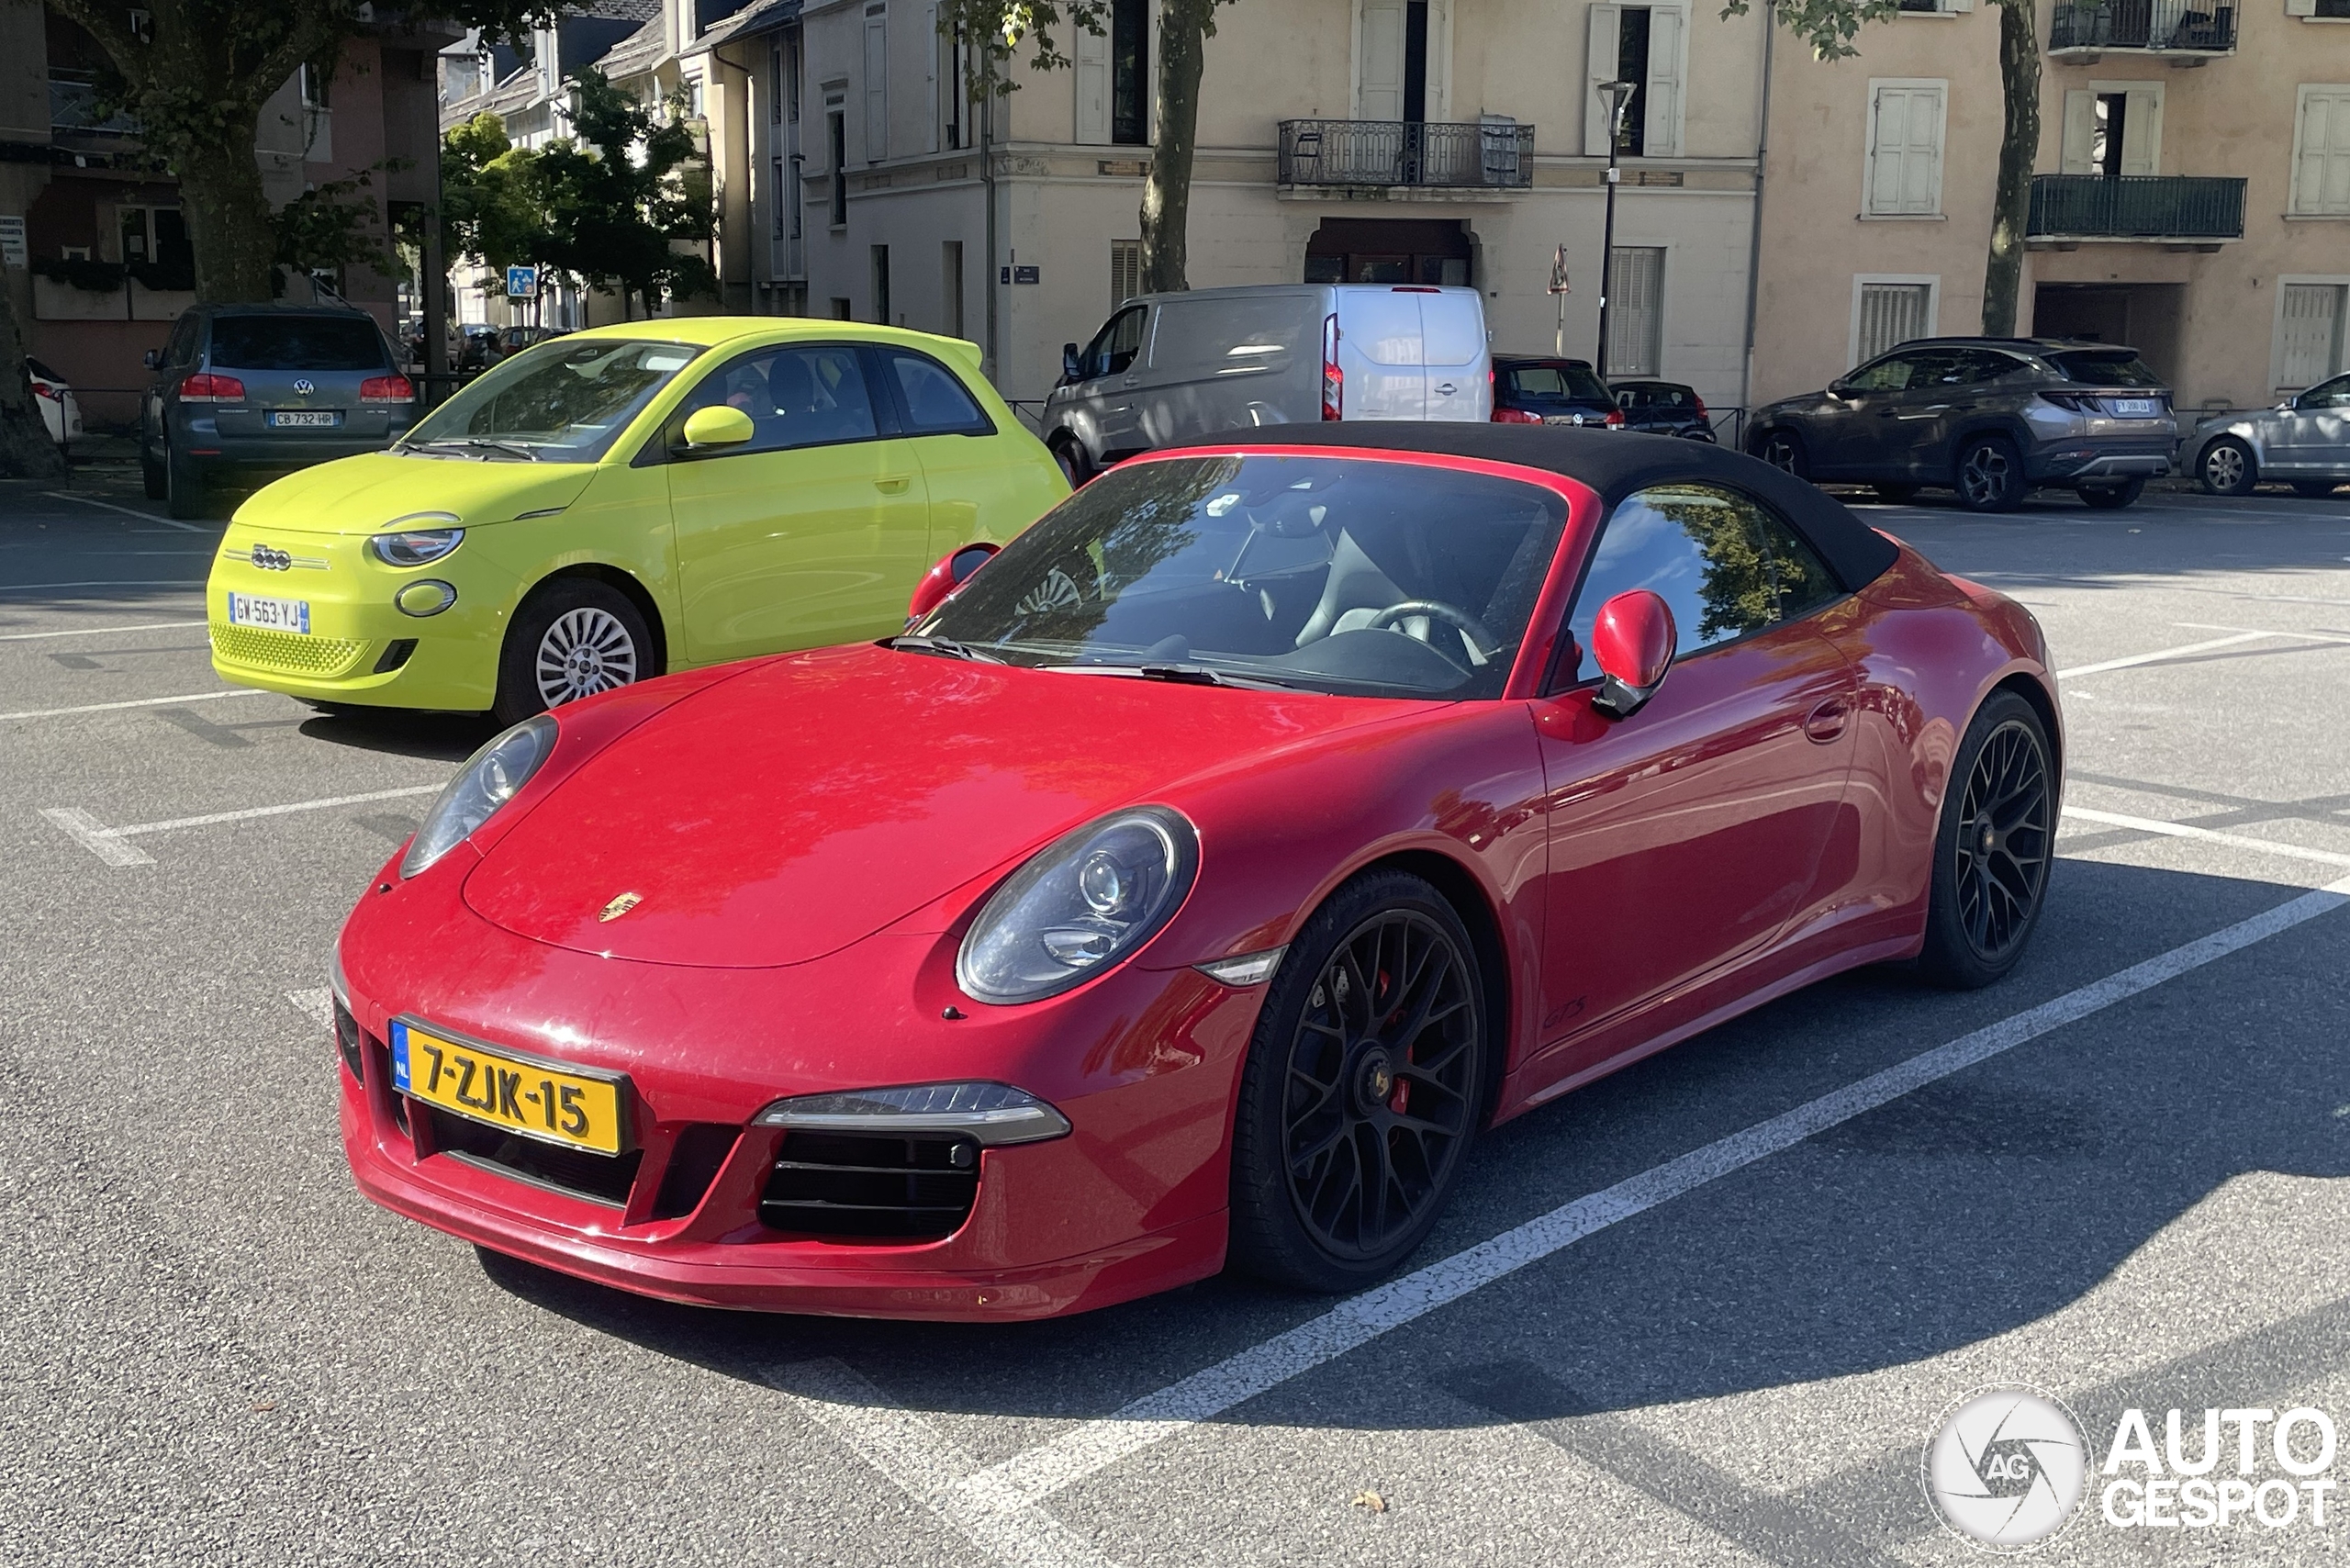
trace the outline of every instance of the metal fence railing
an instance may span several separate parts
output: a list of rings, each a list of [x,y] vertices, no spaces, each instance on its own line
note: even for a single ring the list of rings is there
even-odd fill
[[[2109,177],[2094,174],[2044,174],[2033,176],[2027,234],[2032,238],[2227,240],[2243,237],[2246,181],[2242,178],[2161,175]]]
[[[1277,176],[1282,185],[1484,188],[1529,188],[1533,177],[1534,126],[1508,121],[1468,123],[1308,119],[1281,121]]]
[[[2237,11],[2232,5],[2217,5],[2211,0],[2059,0],[2052,19],[2048,46],[2052,51],[2084,49],[2172,50],[2194,52],[2227,52],[2235,49]]]

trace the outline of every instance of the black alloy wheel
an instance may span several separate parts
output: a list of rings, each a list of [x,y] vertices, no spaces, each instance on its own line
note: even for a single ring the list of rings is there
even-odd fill
[[[1472,944],[1456,913],[1432,887],[1416,877],[1393,872],[1370,875],[1341,890],[1300,932],[1261,1011],[1244,1080],[1236,1136],[1233,1250],[1242,1266],[1280,1282],[1326,1292],[1358,1289],[1388,1272],[1424,1239],[1452,1192],[1483,1113],[1486,1059],[1483,983]]]
[[[164,465],[156,449],[151,427],[142,419],[140,450],[143,495],[148,500],[162,500],[167,498],[168,487]]]
[[[2019,960],[2042,912],[2053,856],[2056,811],[2055,776],[2046,730],[2033,706],[2011,690],[1995,693],[1976,714],[1955,762],[1937,837],[1926,941],[1919,966],[1936,983],[1962,989],[1979,987],[2000,978]]]
[[[207,511],[206,483],[202,469],[193,459],[183,456],[171,444],[167,434],[163,453],[166,512],[173,520],[188,521],[203,518]]]
[[[1051,453],[1072,490],[1081,487],[1092,476],[1092,468],[1080,444],[1075,436],[1066,436],[1052,444]]]
[[[2134,504],[2142,496],[2147,482],[2143,476],[2135,476],[2116,483],[2096,486],[2083,486],[2077,493],[2085,505],[2094,510],[2121,510]]]
[[[1798,478],[1808,478],[1809,471],[1807,454],[1801,437],[1789,431],[1774,430],[1766,433],[1755,445],[1754,454],[1760,460]]]
[[[2022,462],[2013,442],[2004,435],[1987,434],[1968,440],[1959,455],[1954,483],[1962,504],[1972,511],[1986,512],[2011,510],[2021,502],[2026,487]]]

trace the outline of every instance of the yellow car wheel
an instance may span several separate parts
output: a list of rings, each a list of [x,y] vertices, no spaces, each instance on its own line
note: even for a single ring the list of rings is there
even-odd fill
[[[639,609],[617,589],[591,579],[560,578],[535,592],[514,619],[502,651],[495,717],[509,725],[565,702],[615,689],[660,673],[657,644]]]

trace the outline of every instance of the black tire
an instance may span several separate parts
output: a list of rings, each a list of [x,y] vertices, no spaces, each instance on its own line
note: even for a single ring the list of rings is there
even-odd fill
[[[1800,435],[1791,431],[1767,430],[1755,437],[1750,449],[1751,454],[1762,461],[1800,479],[1808,479],[1810,473],[1807,450]]]
[[[2013,441],[2002,433],[1986,433],[1967,439],[1960,449],[1953,479],[1961,505],[1972,511],[1986,513],[2010,511],[2020,504],[2028,488],[2021,457]]]
[[[2293,482],[2292,487],[2297,495],[2305,498],[2327,498],[2333,495],[2338,487],[2334,480],[2301,480]]]
[[[150,500],[162,500],[168,498],[168,483],[164,466],[142,424],[140,449],[140,465],[144,498]]]
[[[2145,476],[2136,475],[2117,484],[2082,487],[2077,493],[2084,505],[2095,510],[2121,510],[2135,504],[2143,495],[2146,483]]]
[[[1921,487],[1912,483],[1882,483],[1871,487],[1880,500],[1887,504],[1897,505],[1907,504],[1913,500]]]
[[[1492,1058],[1484,992],[1474,947],[1456,911],[1430,884],[1405,872],[1371,872],[1341,887],[1299,931],[1271,984],[1251,1040],[1237,1109],[1231,1199],[1231,1257],[1236,1266],[1277,1283],[1333,1294],[1363,1288],[1393,1271],[1425,1239],[1450,1198],[1483,1120]],[[1403,1015],[1407,1005],[1418,1009],[1418,1027]],[[1366,1183],[1366,1161],[1378,1167]]]
[[[2249,445],[2235,436],[2221,436],[2209,444],[2197,460],[2197,476],[2206,491],[2217,495],[2239,497],[2251,494],[2258,483],[2257,462]]]
[[[166,512],[172,519],[185,521],[202,519],[207,515],[205,477],[202,469],[194,460],[181,455],[166,442],[163,459]]]
[[[2042,913],[2053,858],[2059,779],[2046,729],[2033,706],[2012,690],[1996,692],[1975,714],[1958,750],[1943,801],[1935,843],[1925,942],[1916,968],[1928,981],[1952,989],[1976,989],[1999,980],[2019,961]]]
[[[515,616],[501,650],[495,717],[509,726],[564,702],[659,675],[657,646],[643,616],[626,596],[606,584],[581,577],[563,577],[538,589]]]
[[[1095,473],[1080,442],[1074,436],[1063,434],[1051,444],[1050,451],[1072,490],[1081,487]]]

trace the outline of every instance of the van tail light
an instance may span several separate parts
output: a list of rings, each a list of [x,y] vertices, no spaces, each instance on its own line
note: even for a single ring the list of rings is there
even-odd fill
[[[245,387],[241,379],[211,373],[198,373],[187,376],[181,384],[178,394],[179,401],[197,403],[225,403],[243,401],[247,396]]]
[[[1323,346],[1322,418],[1326,421],[1343,420],[1343,375],[1338,360],[1339,328],[1337,314],[1326,318]]]
[[[1496,407],[1492,415],[1492,421],[1520,424],[1539,424],[1543,422],[1541,416],[1528,410]]]
[[[396,375],[366,378],[362,382],[359,395],[361,402],[401,403],[415,401],[416,396],[413,384],[403,375]]]
[[[1608,410],[1604,421],[1605,425],[1609,428],[1621,428],[1626,424],[1625,415],[1620,408],[1613,408]]]

